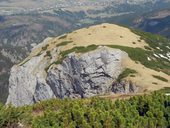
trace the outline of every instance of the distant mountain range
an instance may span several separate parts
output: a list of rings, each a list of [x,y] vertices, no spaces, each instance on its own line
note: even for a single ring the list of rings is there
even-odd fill
[[[166,3],[170,2],[170,0],[104,0],[106,1],[100,0],[80,0],[82,1],[76,0],[53,0],[44,1],[40,0],[26,0],[22,1],[20,0],[16,0],[10,1],[12,0],[6,0],[8,1],[1,0],[0,3],[0,14],[9,14],[7,15],[14,14],[32,13],[43,12],[50,12],[54,9],[61,9],[78,10],[84,9],[86,10],[93,9],[91,10],[96,10],[107,7],[107,6],[111,6],[115,9],[117,8],[123,9],[119,7],[125,6],[124,7],[125,10],[128,6],[134,7],[138,7],[135,9],[139,9],[139,6],[143,8],[143,7],[148,6],[148,7],[150,6],[149,10],[163,6],[167,6],[168,4]]]
[[[156,11],[155,13],[155,11],[148,14],[140,17],[134,20],[134,25],[135,27],[145,31],[148,32],[149,32],[162,35],[167,37],[170,38],[170,9],[165,9],[167,10]]]

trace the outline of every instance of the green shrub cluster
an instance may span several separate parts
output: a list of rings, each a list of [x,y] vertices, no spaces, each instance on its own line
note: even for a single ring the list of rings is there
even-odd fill
[[[162,52],[167,52],[168,51],[168,47],[167,49],[166,46],[170,46],[170,40],[160,35],[153,34],[146,32],[145,32],[138,30],[131,30],[131,31],[140,36],[141,36],[142,41],[143,40],[145,40],[145,42],[147,42],[150,47],[156,50],[158,50],[157,47],[158,47],[164,51]]]
[[[120,82],[122,79],[128,77],[130,74],[133,78],[133,75],[137,73],[138,72],[132,69],[126,68],[119,76],[117,80]]]
[[[95,48],[96,50],[98,46],[93,44],[94,45],[90,45],[86,47],[82,46],[78,46],[74,47],[71,49],[64,51],[63,51],[60,53],[62,57],[65,57],[69,54],[73,52],[80,53],[84,53],[95,50]]]
[[[169,81],[165,78],[160,76],[154,75],[153,76],[153,77],[162,81],[167,82]]]
[[[72,41],[64,41],[56,45],[56,47],[68,45],[67,44],[74,42]]]
[[[32,111],[31,107],[23,107],[21,108],[17,107],[19,108],[14,107],[11,105],[5,106],[1,104],[0,105],[0,128],[16,128],[20,126],[20,124],[21,124],[26,127],[29,126],[30,126],[32,120],[32,116],[31,115]]]
[[[170,87],[166,87],[162,89],[161,88],[160,92],[165,93],[170,93]]]
[[[46,55],[45,56],[52,58],[51,52],[50,51],[46,51]]]
[[[164,93],[159,92],[155,92],[150,95],[136,96],[131,98],[127,100],[119,100],[113,101],[110,99],[103,98],[99,98],[95,97],[96,98],[73,100],[67,99],[61,100],[57,99],[53,99],[48,101],[43,101],[32,106],[28,106],[16,108],[11,106],[12,105],[6,106],[0,105],[0,128],[11,127],[17,127],[22,124],[26,127],[41,128],[166,128],[170,127],[170,97],[165,95]]]
[[[47,49],[49,45],[48,43],[47,45],[46,45],[43,47],[42,48],[43,51],[47,50]]]
[[[66,50],[61,52],[61,54],[60,52],[61,58],[56,61],[55,64],[61,64],[61,62],[62,62],[64,58],[66,58],[68,54],[75,52],[76,53],[84,53],[95,50],[95,48],[96,50],[98,46],[96,45],[90,45],[86,47],[82,46],[78,46],[74,47],[71,49]]]
[[[145,66],[145,67],[159,71],[162,71],[167,74],[170,74],[170,64],[168,61],[166,64],[166,61],[160,58],[159,60],[157,57],[157,60],[148,60],[148,57],[153,57],[154,52],[152,51],[148,51],[141,48],[135,48],[123,46],[115,45],[107,45],[108,47],[120,49],[123,51],[126,51],[124,52],[128,53],[129,57],[136,62],[139,62]]]
[[[140,36],[142,37],[140,38],[146,41],[144,42],[147,42],[149,46],[150,47],[145,46],[145,49],[150,51],[146,51],[147,55],[152,58],[155,58],[153,54],[161,54],[165,56],[167,55],[165,54],[169,52],[169,48],[167,47],[170,47],[170,40],[162,36],[149,33],[140,31],[141,30],[133,30],[131,31],[135,33]],[[156,64],[155,65],[154,67],[158,70],[162,71],[169,75],[170,75],[170,64],[168,60],[164,58],[163,58],[159,57],[161,58],[156,58],[154,62],[153,60],[151,61]],[[151,64],[150,68],[152,66]]]

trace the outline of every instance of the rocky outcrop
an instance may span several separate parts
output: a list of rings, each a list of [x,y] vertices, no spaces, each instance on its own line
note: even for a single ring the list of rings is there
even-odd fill
[[[105,47],[101,47],[93,51],[79,55],[72,53],[68,55],[68,57],[63,60],[62,64],[54,65],[48,70],[47,75],[44,75],[45,70],[37,70],[40,69],[44,69],[47,65],[44,61],[40,66],[40,62],[42,63],[43,55],[39,57],[34,57],[24,64],[20,66],[14,66],[11,71],[11,74],[9,82],[9,96],[6,103],[11,103],[16,106],[20,106],[28,104],[32,104],[38,101],[57,97],[60,98],[70,97],[71,98],[81,98],[94,96],[100,94],[104,94],[112,91],[116,93],[119,92],[127,93],[130,92],[135,92],[136,90],[132,84],[128,84],[128,87],[124,87],[127,85],[122,83],[118,84],[113,84],[120,74],[124,68],[122,64],[123,60],[129,56],[126,53],[118,49],[112,49]]]
[[[138,92],[139,88],[138,86],[137,86],[131,81],[122,80],[121,82],[113,82],[112,86],[112,90],[111,88],[112,92],[121,94],[134,93]]]
[[[127,56],[127,54],[119,50],[109,50],[105,48],[103,49],[102,47],[102,49],[88,53],[84,54],[79,57],[74,54],[69,55],[63,62],[62,64],[55,68],[50,70],[47,77],[47,83],[49,84],[53,91],[56,96],[61,98],[68,97],[81,97],[81,98],[93,96],[99,94],[103,94],[110,91],[110,87],[111,87],[113,81],[118,77],[122,70],[122,59]]]

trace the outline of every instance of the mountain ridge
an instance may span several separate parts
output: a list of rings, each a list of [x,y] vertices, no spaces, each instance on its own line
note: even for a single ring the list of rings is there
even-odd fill
[[[161,45],[165,39],[158,36],[150,35],[146,33],[141,34],[141,33],[117,25],[104,23],[104,24],[89,27],[74,31],[72,33],[68,33],[55,38],[49,38],[40,45],[34,48],[31,54],[21,63],[12,68],[9,84],[9,96],[7,102],[17,106],[34,103],[38,101],[57,97],[61,98],[68,97],[82,97],[82,98],[110,92],[119,93],[131,93],[158,90],[165,87],[169,87],[169,83],[170,81],[168,72],[170,71],[169,69],[165,70],[165,67],[168,67],[170,59],[167,52],[166,54],[160,51],[165,48],[165,52],[169,50],[167,46],[161,46],[158,50],[157,46]],[[153,39],[150,43],[146,42],[149,36]],[[154,41],[158,44],[153,47]],[[116,82],[119,76],[121,81]],[[165,62],[160,62],[163,58]],[[160,57],[155,57],[154,55],[158,56]],[[165,44],[168,46],[169,43]]]

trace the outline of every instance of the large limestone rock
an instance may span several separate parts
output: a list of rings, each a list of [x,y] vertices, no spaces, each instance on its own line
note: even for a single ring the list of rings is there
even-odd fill
[[[118,49],[113,49],[105,47],[99,47],[98,49],[90,52],[78,55],[74,53],[69,54],[67,58],[65,58],[62,64],[57,65],[53,65],[48,71],[46,75],[44,75],[44,70],[47,65],[46,61],[42,63],[43,55],[38,57],[34,57],[24,64],[20,66],[14,66],[11,71],[11,74],[9,82],[9,96],[6,103],[11,103],[17,106],[32,104],[39,101],[56,97],[61,98],[69,97],[72,98],[81,98],[94,96],[100,94],[104,94],[111,91],[115,92],[117,90],[127,93],[132,91],[132,88],[126,89],[128,88],[121,88],[119,84],[113,86],[113,82],[115,81],[122,71],[124,67],[123,66],[123,60],[129,56],[126,53]],[[117,86],[120,89],[116,89]]]
[[[112,82],[118,77],[122,70],[122,59],[126,57],[128,55],[120,50],[113,50],[105,48],[102,48],[95,51],[78,56],[74,54],[71,54],[64,60],[62,64],[50,70],[47,77],[47,83],[49,84],[56,96],[61,98],[68,97],[81,97],[81,98],[93,96],[99,94],[103,94],[109,92],[111,89]]]
[[[42,73],[43,73],[41,69],[38,69],[39,67],[43,68],[44,67],[45,69],[45,65],[39,65],[39,64],[43,58],[43,55],[39,57],[34,57],[24,64],[20,66],[13,66],[11,70],[9,81],[9,95],[7,101],[7,103],[11,103],[16,106],[20,106],[29,104],[33,104],[35,101],[39,101],[39,100],[52,98],[54,96],[49,85],[47,85],[45,80],[46,79],[42,78]],[[37,70],[37,73],[36,71]]]

